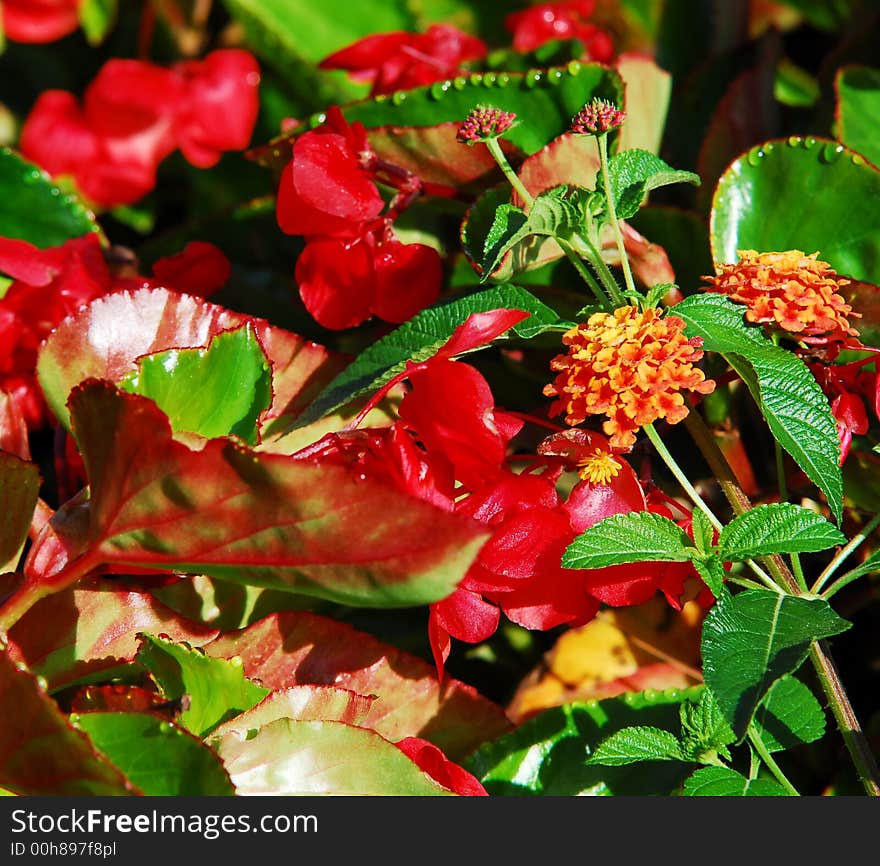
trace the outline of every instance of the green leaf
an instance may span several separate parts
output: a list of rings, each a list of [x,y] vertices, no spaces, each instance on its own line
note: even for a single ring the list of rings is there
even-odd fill
[[[716,599],[720,598],[723,590],[726,574],[722,560],[716,554],[703,559],[696,557],[693,560],[693,564],[701,578]]]
[[[825,734],[826,722],[824,711],[808,686],[794,676],[784,676],[773,685],[756,711],[753,724],[768,750],[772,753],[815,741]]]
[[[124,772],[127,778],[149,796],[229,796],[235,793],[227,773],[217,755],[197,738],[183,728],[159,716],[146,713],[108,712],[89,712],[70,717],[78,728],[86,733],[96,748]]]
[[[59,245],[66,241],[99,229],[93,213],[74,195],[64,193],[56,186],[47,173],[9,148],[0,147],[0,236],[27,241],[42,249]]]
[[[708,555],[713,551],[715,530],[708,517],[702,509],[695,508],[692,513],[692,530],[694,539],[693,543],[701,555]]]
[[[269,408],[272,398],[270,366],[251,324],[247,323],[241,327],[215,335],[206,348],[173,349],[137,358],[138,370],[125,376],[120,384],[124,390],[153,399],[168,417],[174,431],[195,433],[208,438],[236,435],[252,446],[258,442],[257,422],[262,413]]]
[[[557,314],[527,291],[514,285],[498,285],[478,292],[439,303],[422,311],[365,350],[344,370],[331,381],[304,412],[294,422],[293,429],[310,424],[354,399],[379,388],[404,369],[408,361],[420,362],[432,357],[458,327],[473,313],[505,308],[527,311],[531,315],[512,330],[526,339],[559,322]]]
[[[838,70],[835,79],[835,87],[837,98],[835,133],[842,143],[851,149],[860,153],[875,165],[880,165],[880,144],[875,133],[880,123],[880,69],[858,65],[846,65]]]
[[[770,503],[756,506],[745,513],[735,517],[721,531],[718,541],[718,555],[725,561],[742,561],[759,556],[787,553],[816,552],[847,542],[844,535],[820,515],[806,508],[790,503]]]
[[[735,736],[710,690],[703,688],[696,702],[691,701],[681,705],[682,750],[692,760],[700,762],[711,762],[717,754],[729,760],[730,755],[726,747],[735,741]]]
[[[38,498],[40,486],[40,474],[37,466],[5,451],[0,451],[0,514],[4,515],[0,521],[0,574],[16,570],[20,556],[27,537]]]
[[[877,231],[875,202],[880,195],[880,171],[866,162],[865,157],[829,138],[792,138],[760,144],[733,162],[721,177],[714,194],[710,224],[712,254],[716,263],[736,263],[739,250],[748,249],[764,252],[798,249],[810,254],[816,252],[838,272],[852,278],[876,284],[880,283],[880,235]]]
[[[136,659],[152,676],[168,700],[176,700],[186,695],[188,699],[186,708],[180,716],[180,723],[199,738],[203,737],[222,722],[252,708],[269,694],[269,689],[264,688],[245,677],[240,659],[227,660],[208,656],[201,650],[150,635],[141,635],[141,644]]]
[[[527,216],[520,210],[510,205],[503,205],[497,209],[493,223],[485,239],[482,281],[489,279],[506,253],[531,236],[567,237],[580,228],[581,217],[577,202],[577,190],[570,191],[566,186],[559,186],[537,196]]]
[[[687,779],[682,792],[684,796],[787,796],[785,789],[775,781],[765,778],[749,779],[732,769],[725,767],[706,767],[698,770]]]
[[[711,609],[704,622],[701,644],[704,679],[738,738],[743,737],[759,704],[777,679],[796,670],[805,659],[811,642],[845,631],[851,624],[838,616],[824,600],[787,596],[764,590],[748,590],[734,595],[727,594]]]
[[[746,325],[743,315],[743,308],[722,295],[712,293],[688,297],[675,306],[674,313],[686,322],[688,337],[702,337],[704,350],[721,353],[743,379],[759,406],[774,437],[825,495],[833,513],[839,522],[842,513],[843,483],[839,460],[840,449],[835,423],[827,398],[802,360],[791,352],[773,345],[760,328]]]
[[[90,45],[98,45],[103,41],[115,23],[118,13],[118,0],[82,0],[79,9],[79,17],[81,26]]]
[[[697,696],[701,687],[692,689],[637,693],[586,703],[573,703],[546,710],[522,723],[511,733],[481,746],[465,762],[464,767],[478,777],[490,795],[530,795],[547,796],[596,795],[667,795],[681,785],[687,774],[687,766],[677,761],[656,761],[646,764],[612,767],[587,764],[585,760],[603,739],[616,732],[632,726],[644,726],[668,730],[677,724],[681,703]]]
[[[633,726],[616,732],[601,742],[586,761],[588,765],[618,766],[647,761],[665,761],[670,760],[686,762],[689,760],[682,750],[681,744],[676,736],[666,730],[645,726]]]
[[[651,152],[637,148],[633,148],[616,154],[609,160],[609,178],[617,216],[621,219],[629,219],[639,211],[647,194],[654,189],[678,183],[700,184],[700,177],[692,172],[676,170]]]
[[[563,555],[562,564],[565,568],[590,569],[631,562],[672,561],[682,562],[690,560],[695,552],[691,539],[675,522],[661,515],[648,512],[635,512],[606,517],[582,532],[568,547]]]
[[[315,795],[322,794],[356,796],[376,795],[403,796],[450,795],[450,791],[435,782],[395,746],[373,731],[332,721],[299,721],[281,718],[259,729],[256,734],[233,731],[211,742],[222,758],[239,795]]]

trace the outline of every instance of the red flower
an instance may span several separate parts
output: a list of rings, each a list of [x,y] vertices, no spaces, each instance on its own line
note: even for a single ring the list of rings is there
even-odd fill
[[[370,35],[326,57],[318,66],[323,69],[340,69],[349,71],[354,79],[372,84],[371,95],[386,94],[425,85],[453,77],[461,73],[463,63],[486,56],[487,49],[482,40],[467,34],[450,25],[431,25],[425,33],[415,34],[399,31]]]
[[[0,16],[5,34],[11,41],[27,43],[45,43],[57,40],[75,31],[79,26],[79,6],[83,0],[1,0],[0,5]]]
[[[513,48],[522,52],[532,51],[551,40],[577,39],[584,43],[586,55],[591,61],[610,62],[614,55],[614,47],[610,36],[589,20],[595,11],[595,0],[571,0],[564,2],[539,4],[528,9],[508,15],[505,19],[505,27],[513,33]]]
[[[442,277],[442,263],[435,249],[421,244],[402,244],[393,233],[393,206],[383,218],[384,203],[374,180],[388,167],[380,162],[370,147],[362,124],[349,125],[336,106],[329,109],[326,122],[319,128],[305,133],[294,143],[293,158],[283,171],[277,196],[276,215],[281,229],[288,234],[306,236],[307,243],[297,262],[295,273],[303,304],[319,324],[334,331],[356,326],[374,315],[388,322],[401,323],[438,299]],[[407,197],[419,189],[408,180],[402,185]]]
[[[59,90],[45,91],[37,100],[23,127],[20,140],[21,153],[54,175],[72,175],[82,193],[98,206],[108,207],[135,202],[155,187],[157,166],[179,146],[191,163],[204,168],[214,164],[223,150],[245,148],[252,132],[258,105],[256,87],[259,77],[254,59],[245,51],[216,51],[201,62],[189,62],[168,70],[140,60],[112,59],[105,64],[84,92],[82,108],[72,93]]]
[[[476,778],[457,764],[451,762],[438,747],[426,740],[415,737],[408,737],[396,743],[397,747],[425,772],[441,785],[463,796],[488,796],[486,790]]]
[[[179,63],[174,69],[175,74],[182,83],[182,97],[179,101],[174,118],[174,132],[177,145],[189,163],[201,168],[210,168],[218,162],[223,152],[243,150],[248,146],[259,111],[258,87],[260,82],[260,70],[254,56],[247,51],[239,49],[221,49],[208,54],[203,60]]]

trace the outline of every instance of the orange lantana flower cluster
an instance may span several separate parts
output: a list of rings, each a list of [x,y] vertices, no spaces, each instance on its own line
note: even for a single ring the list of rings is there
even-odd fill
[[[714,391],[714,385],[696,365],[703,356],[700,338],[687,339],[683,334],[684,322],[676,316],[662,316],[656,307],[641,311],[632,306],[624,306],[611,313],[597,313],[562,336],[569,353],[553,358],[551,369],[559,372],[554,382],[544,388],[544,395],[558,397],[551,407],[552,414],[565,413],[567,424],[578,425],[591,415],[608,415],[602,427],[614,449],[628,449],[634,444],[636,430],[661,418],[674,425],[689,414],[682,391],[694,391],[704,394]]]
[[[799,335],[808,342],[825,342],[846,339],[859,333],[849,325],[848,317],[857,315],[838,290],[851,282],[838,276],[828,263],[818,260],[818,253],[807,255],[798,250],[764,253],[744,249],[739,251],[740,261],[733,265],[722,265],[719,275],[705,278],[713,285],[710,291],[722,292],[748,307],[745,316],[748,321],[768,325],[774,324],[786,331]]]

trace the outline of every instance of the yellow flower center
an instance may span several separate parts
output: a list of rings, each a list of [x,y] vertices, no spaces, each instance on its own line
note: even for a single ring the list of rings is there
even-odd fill
[[[578,475],[584,480],[595,484],[606,485],[620,473],[621,466],[618,460],[609,452],[596,448],[593,454],[579,463]]]

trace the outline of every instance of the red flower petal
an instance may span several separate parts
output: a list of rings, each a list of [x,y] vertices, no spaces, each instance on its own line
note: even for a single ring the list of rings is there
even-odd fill
[[[442,278],[442,264],[439,254],[431,247],[420,244],[405,244],[393,240],[379,245],[374,252],[374,264],[376,275],[376,294],[372,310],[375,315],[388,322],[401,323],[435,302],[439,296]]]
[[[213,244],[200,241],[192,241],[180,252],[172,256],[159,259],[153,265],[153,282],[172,289],[205,298],[217,291],[226,283],[231,273],[231,264],[223,252]]]
[[[602,519],[615,514],[646,510],[647,506],[644,493],[637,477],[628,462],[623,459],[618,459],[621,467],[616,477],[607,484],[597,484],[587,481],[581,481],[572,490],[564,506],[570,517],[573,531],[577,534]]]
[[[457,764],[451,762],[438,747],[426,740],[414,737],[408,737],[398,742],[396,746],[425,772],[441,785],[463,796],[488,796],[486,790],[476,778]]]
[[[27,43],[45,43],[57,40],[75,31],[79,26],[79,6],[82,0],[2,0],[2,21],[5,34],[11,41]]]
[[[301,297],[307,309],[319,324],[330,329],[339,330],[355,326],[369,318],[375,289],[372,254],[366,243],[358,242],[348,245],[337,239],[309,241],[297,261],[295,272]]]

